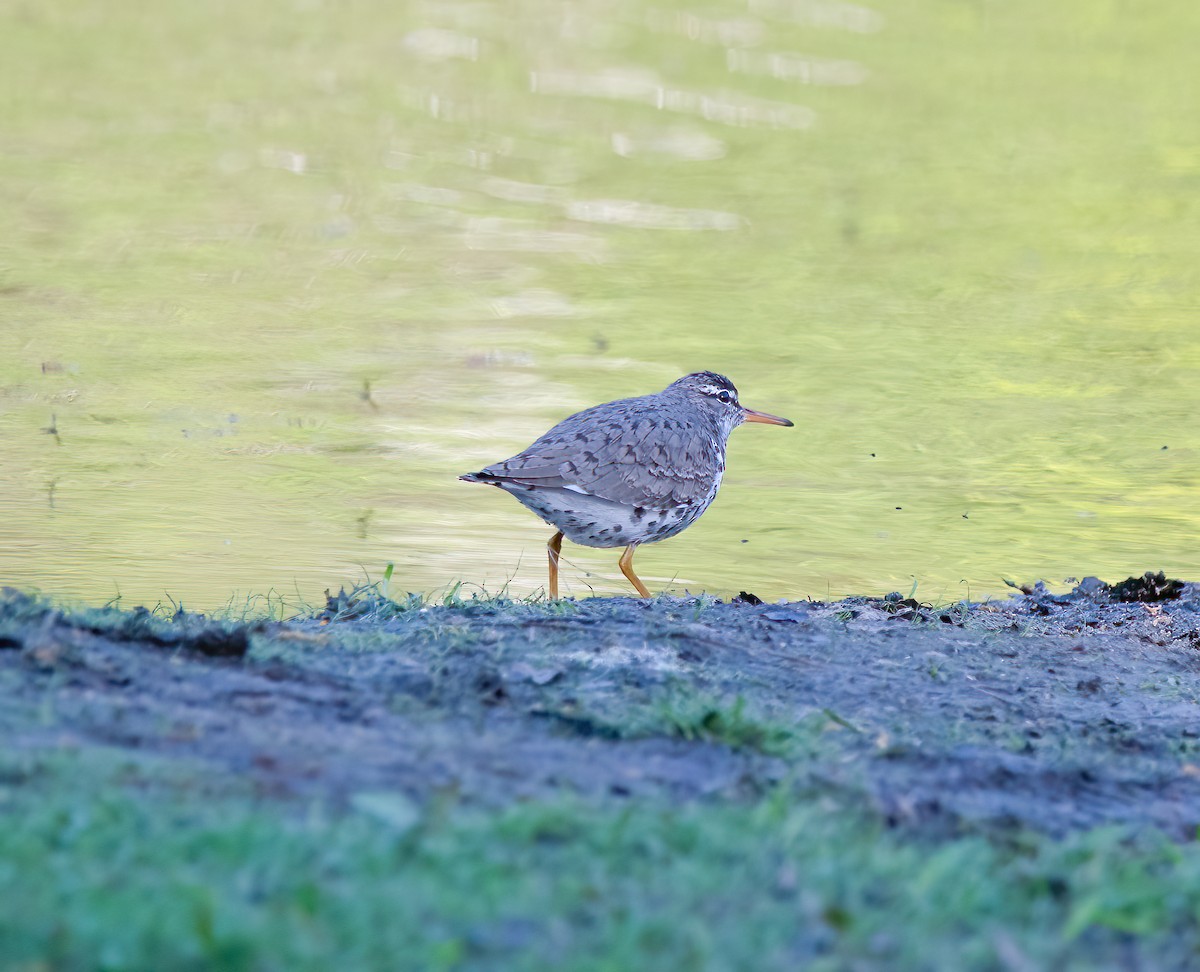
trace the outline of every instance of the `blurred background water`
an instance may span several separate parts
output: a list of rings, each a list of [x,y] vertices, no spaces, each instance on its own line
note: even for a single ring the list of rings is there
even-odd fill
[[[793,418],[797,429],[748,427],[735,432],[722,496],[696,527],[638,553],[639,571],[652,588],[799,598],[901,590],[934,600],[1003,592],[1002,578],[1120,577],[1151,568],[1196,578],[1199,530],[1200,77],[1194,55],[1200,8],[1185,2],[938,0],[864,6],[833,0],[515,0],[100,3],[96,0],[0,0],[0,581],[92,603],[177,601],[206,610],[272,589],[308,599],[396,563],[393,588],[432,592],[460,582],[525,595],[544,586],[547,527],[505,495],[454,478],[519,450],[561,417],[593,403],[657,390],[685,372],[710,368],[731,375],[747,405]],[[564,593],[629,593],[612,552],[567,546]]]

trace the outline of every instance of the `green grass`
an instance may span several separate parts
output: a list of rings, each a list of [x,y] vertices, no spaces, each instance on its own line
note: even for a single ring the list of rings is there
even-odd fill
[[[540,710],[542,715],[550,718],[567,730],[580,736],[610,739],[641,739],[666,737],[726,746],[733,750],[755,751],[765,755],[796,758],[813,748],[814,741],[831,719],[838,721],[832,714],[814,715],[795,724],[766,718],[747,712],[744,698],[739,696],[730,702],[704,692],[696,693],[679,686],[640,698],[625,696],[614,702],[581,708],[573,697],[565,704]]]
[[[678,736],[683,739],[723,744],[734,750],[753,750],[769,755],[786,756],[795,752],[804,736],[802,727],[761,718],[747,712],[744,696],[737,696],[731,704],[682,691],[669,696],[656,707],[658,733],[648,728],[642,730],[645,735],[662,734]]]
[[[979,969],[1011,967],[1018,956],[1037,968],[1184,967],[1200,955],[1200,851],[1155,836],[1102,829],[1060,841],[1033,835],[999,844],[971,834],[941,843],[885,829],[850,808],[774,795],[752,806],[531,803],[492,814],[436,802],[397,826],[378,814],[249,799],[186,769],[164,770],[115,762],[101,770],[74,759],[24,757],[0,766],[0,968],[41,970],[496,969]]]

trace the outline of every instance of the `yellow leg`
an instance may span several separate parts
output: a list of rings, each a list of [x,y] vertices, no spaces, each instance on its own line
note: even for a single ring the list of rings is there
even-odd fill
[[[563,538],[563,534],[560,530],[547,543],[549,566],[549,598],[555,600],[559,599],[558,588],[558,565]]]
[[[632,566],[632,560],[636,545],[631,543],[626,548],[619,561],[620,568],[624,574],[636,589],[641,597],[649,599],[651,595],[649,591],[634,572]]]

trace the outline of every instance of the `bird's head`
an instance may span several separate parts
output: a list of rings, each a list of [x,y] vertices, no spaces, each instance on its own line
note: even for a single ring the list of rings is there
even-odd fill
[[[784,418],[750,409],[740,404],[737,390],[728,377],[711,372],[699,372],[684,376],[668,386],[668,392],[673,390],[683,395],[692,403],[714,417],[721,426],[726,429],[726,433],[744,422],[752,422],[791,427],[794,423]]]

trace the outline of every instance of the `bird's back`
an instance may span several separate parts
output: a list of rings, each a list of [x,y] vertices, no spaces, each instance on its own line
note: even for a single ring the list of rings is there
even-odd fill
[[[567,417],[518,454],[468,477],[475,481],[570,489],[616,503],[659,509],[698,506],[701,510],[710,503],[725,467],[725,440],[719,428],[683,400],[661,393],[597,405]]]

